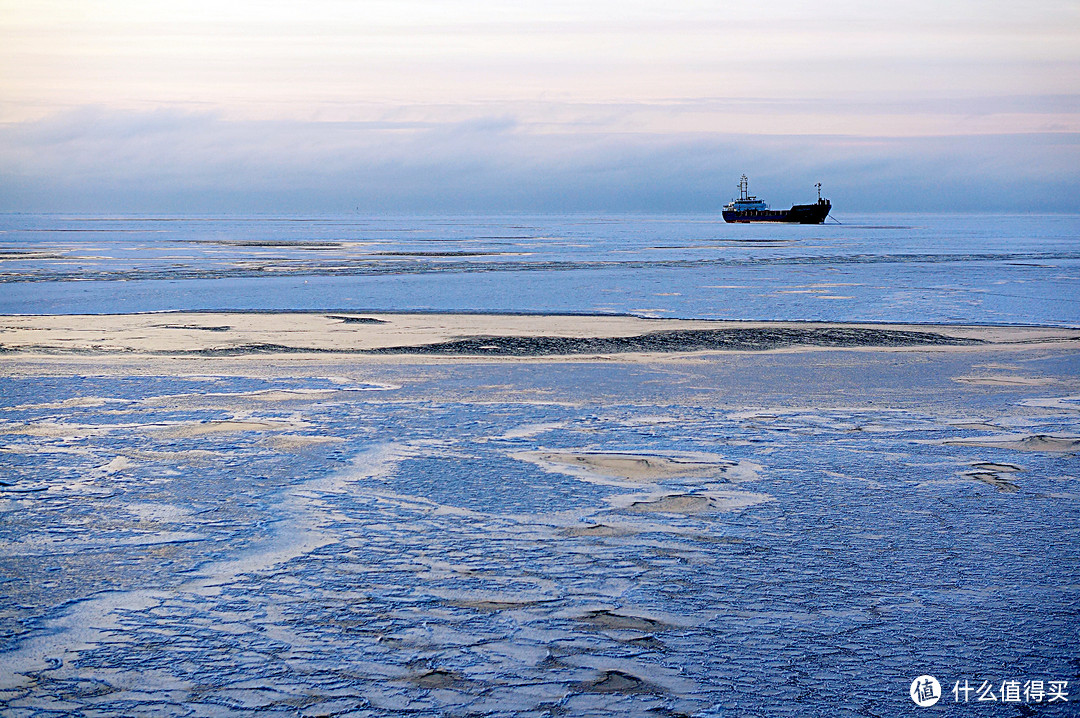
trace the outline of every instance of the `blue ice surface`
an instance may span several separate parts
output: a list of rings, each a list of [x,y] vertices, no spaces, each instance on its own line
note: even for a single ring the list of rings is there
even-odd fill
[[[1033,354],[915,356],[762,355],[667,366],[593,362],[465,364],[374,369],[361,391],[323,377],[165,376],[3,376],[0,380],[0,591],[0,665],[29,677],[17,688],[0,688],[4,716],[74,713],[184,715],[560,715],[893,716],[916,710],[907,695],[912,677],[934,673],[947,691],[939,710],[1014,717],[1017,706],[952,703],[953,681],[1062,680],[1078,685],[1078,455],[942,443],[998,433],[1077,435],[1076,400],[1064,383],[1080,375],[1076,354],[1049,351]],[[146,218],[19,215],[0,217],[0,313],[88,313],[193,310],[564,312],[715,318],[1078,325],[1080,216],[839,215],[844,224],[807,227],[725,225],[713,217]],[[628,513],[619,498],[650,489],[592,482],[513,457],[535,449],[676,456],[699,451],[759,465],[756,478],[680,477],[659,482],[663,492],[694,495],[710,490],[757,493],[769,499],[744,509],[699,515]],[[288,431],[176,432],[169,429],[231,419],[296,423]],[[994,372],[1050,377],[1047,384],[986,387],[953,379]],[[315,389],[329,393],[262,403],[244,398],[252,392]],[[63,621],[70,615],[90,630],[65,654]],[[364,472],[365,458],[384,450],[402,454],[376,474]],[[273,441],[283,435],[331,440],[295,451]],[[1005,486],[972,478],[996,463]],[[1025,707],[1068,716],[1075,703]],[[625,530],[594,534],[571,531],[600,525]],[[111,625],[94,616],[98,606],[111,606]],[[1031,399],[1060,401],[1056,409],[1029,405]],[[110,473],[117,456],[131,464]]]
[[[50,552],[14,551],[2,561],[10,603],[3,615],[4,648],[18,652],[21,639],[53,631],[54,601],[107,600],[118,591],[152,590],[150,604],[117,609],[118,622],[67,657],[66,669],[36,667],[30,687],[0,694],[16,716],[59,700],[85,711],[241,715],[257,709],[290,715],[339,699],[360,715],[623,714],[890,716],[911,709],[906,684],[923,671],[953,680],[1075,679],[1077,502],[1061,495],[1075,485],[1076,457],[942,444],[979,433],[950,425],[953,410],[999,416],[1026,395],[1026,389],[971,393],[948,376],[967,367],[960,356],[940,378],[904,365],[875,380],[910,381],[908,401],[815,408],[779,402],[745,410],[664,396],[670,368],[627,365],[466,365],[456,372],[394,371],[402,389],[274,403],[248,418],[307,421],[296,433],[344,440],[302,455],[274,449],[261,432],[178,437],[154,428],[227,416],[230,397],[270,389],[334,388],[323,380],[228,377],[191,379],[85,377],[71,390],[61,382],[42,381],[32,404],[23,402],[34,379],[5,379],[5,445],[14,452],[31,445],[40,452],[8,465],[13,492],[23,511],[3,514],[3,540],[63,539]],[[540,446],[552,451],[598,450],[659,455],[705,452],[760,465],[757,478],[720,487],[770,498],[748,509],[695,516],[626,514],[608,500],[639,489],[591,482],[512,457]],[[772,356],[686,368],[684,378],[720,393],[741,377],[748,397],[783,397],[799,369]],[[553,401],[462,401],[449,395],[484,383],[535,388]],[[975,462],[996,462],[1021,467],[1011,493],[965,477]],[[352,460],[389,444],[406,449],[391,472],[366,474]],[[24,424],[50,422],[104,429],[85,435],[33,438],[17,433]],[[1026,431],[1054,434],[1076,428],[1070,415],[1060,413],[1029,418]],[[687,476],[661,482],[667,492],[696,494],[717,478]],[[138,459],[130,469],[86,483],[98,466],[117,454]],[[180,506],[185,514],[136,521],[132,506]],[[837,367],[817,380],[842,392],[860,384]],[[197,538],[157,547],[139,542],[169,531],[194,531]],[[303,542],[309,529],[324,539],[278,561],[257,558]],[[623,526],[625,535],[574,535],[568,527]],[[106,405],[53,408],[73,395],[110,398]],[[110,430],[115,409],[140,430]],[[245,555],[252,564],[234,575],[221,568]],[[1015,708],[979,706],[986,715],[1015,715]],[[177,411],[202,394],[202,412]],[[214,576],[208,591],[195,579]]]
[[[836,225],[728,225],[711,216],[517,217],[105,218],[35,215],[0,216],[0,246],[5,251],[1,313],[100,313],[185,310],[399,311],[625,313],[648,316],[697,318],[1076,325],[1080,320],[1080,215],[853,215]]]

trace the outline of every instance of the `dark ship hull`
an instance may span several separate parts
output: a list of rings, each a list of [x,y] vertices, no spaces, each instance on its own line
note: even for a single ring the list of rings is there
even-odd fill
[[[796,205],[787,210],[723,210],[724,221],[730,223],[767,222],[775,222],[809,224],[822,224],[831,211],[831,201],[823,199],[814,204]]]

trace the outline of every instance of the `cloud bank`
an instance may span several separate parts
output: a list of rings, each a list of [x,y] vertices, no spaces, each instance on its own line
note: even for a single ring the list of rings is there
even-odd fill
[[[313,212],[714,212],[731,197],[739,174],[751,175],[752,189],[776,205],[811,199],[813,182],[823,182],[838,211],[1080,211],[1080,135],[1073,133],[1005,134],[916,137],[624,133],[605,131],[547,132],[506,115],[455,122],[362,122],[232,121],[213,113],[193,113],[167,109],[144,112],[83,108],[44,119],[0,125],[0,211],[115,212]]]

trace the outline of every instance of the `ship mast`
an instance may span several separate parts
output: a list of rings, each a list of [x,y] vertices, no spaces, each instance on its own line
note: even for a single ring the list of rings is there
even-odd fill
[[[748,177],[744,174],[742,174],[738,185],[740,192],[740,200],[748,200]]]
[[[816,182],[814,186],[816,187],[818,196],[818,201],[820,202],[822,198],[821,197],[821,188],[822,186],[820,182]]]

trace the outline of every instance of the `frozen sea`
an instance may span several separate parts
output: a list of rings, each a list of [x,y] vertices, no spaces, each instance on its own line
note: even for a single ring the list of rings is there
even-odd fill
[[[846,215],[842,223],[808,226],[728,225],[710,216],[321,218],[134,218],[9,215],[0,218],[0,313],[103,313],[172,310],[327,310],[457,312],[610,313],[687,318],[1080,325],[1080,215]]]
[[[1080,360],[1076,350],[1048,347],[1022,351],[742,353],[642,361],[583,358],[556,361],[285,359],[22,358],[0,353],[0,713],[5,716],[893,716],[919,713],[908,692],[916,675],[935,675],[942,685],[936,713],[995,716],[1076,715],[1080,694]],[[0,314],[98,314],[179,310],[633,314],[647,317],[1080,326],[1080,216],[840,215],[841,225],[727,226],[714,217],[96,217],[9,215],[0,217]],[[639,457],[694,464],[695,470],[622,477],[551,457]]]

